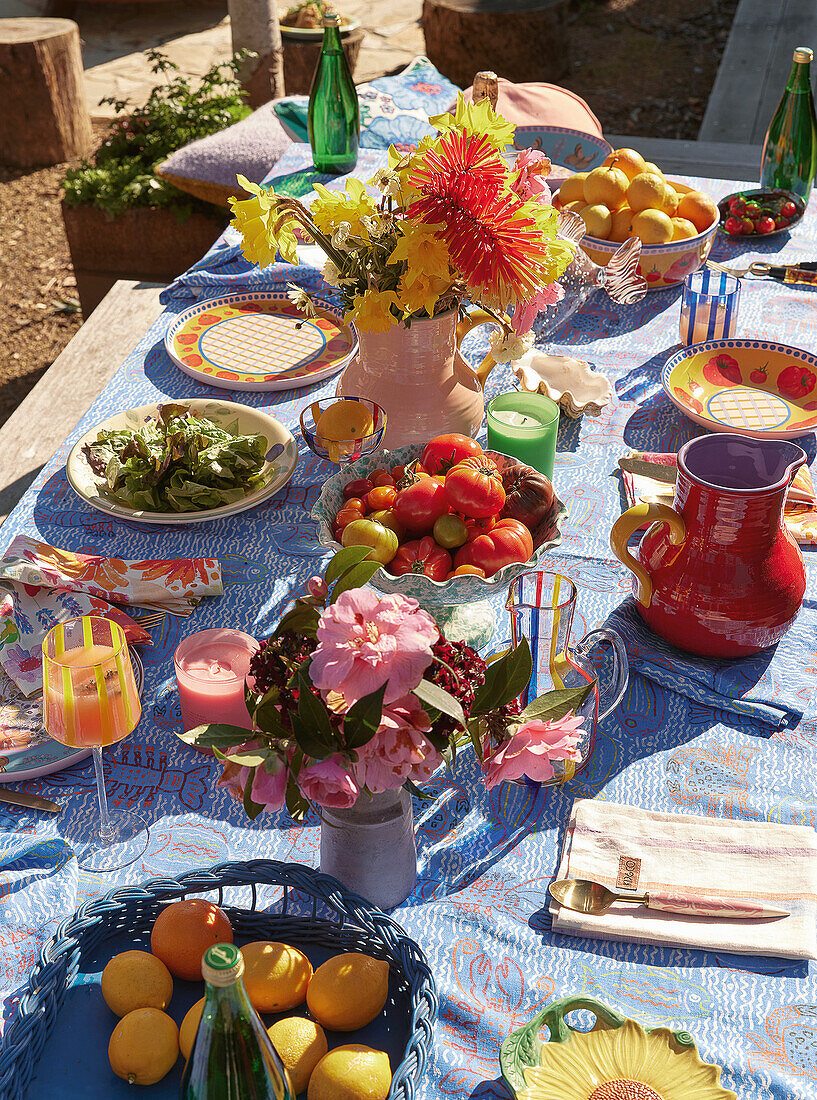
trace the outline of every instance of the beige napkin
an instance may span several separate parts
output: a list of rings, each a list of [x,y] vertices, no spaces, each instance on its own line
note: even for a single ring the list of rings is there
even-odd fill
[[[742,954],[817,959],[817,836],[811,828],[678,814],[665,814],[598,800],[587,799],[574,801],[556,878],[589,878],[614,889],[644,891],[664,889],[718,897],[759,900],[790,911],[790,916],[774,920],[731,920],[689,917],[617,902],[604,914],[582,914],[550,902],[553,931],[583,937],[683,946]]]

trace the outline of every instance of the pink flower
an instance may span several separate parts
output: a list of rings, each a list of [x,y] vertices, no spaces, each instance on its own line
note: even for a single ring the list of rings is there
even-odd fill
[[[514,313],[511,321],[511,325],[514,331],[521,334],[531,331],[533,324],[538,313],[546,307],[558,303],[564,296],[564,290],[560,283],[555,282],[540,289],[535,296],[528,301],[515,307]]]
[[[309,593],[313,598],[323,600],[328,594],[328,587],[324,578],[318,575],[314,575],[308,582],[307,587]]]
[[[358,751],[358,762],[355,773],[359,783],[374,793],[400,788],[407,778],[417,782],[425,782],[442,762],[442,758],[425,735],[431,728],[428,716],[413,695],[408,695],[384,709],[380,727],[374,737]]]
[[[571,714],[555,721],[531,720],[522,724],[508,741],[503,743],[492,755],[482,762],[486,788],[490,790],[500,782],[516,779],[526,776],[532,780],[541,782],[551,779],[555,774],[551,761],[557,759],[578,761],[581,753],[576,748],[584,721],[584,717]]]
[[[339,753],[300,770],[298,777],[298,784],[304,796],[311,801],[326,807],[346,809],[354,805],[360,793],[360,788],[354,777],[344,766]]]
[[[544,204],[549,204],[551,200],[551,194],[546,178],[551,166],[551,161],[542,151],[528,148],[519,152],[514,164],[514,172],[511,178],[511,190],[524,201],[535,199]]]
[[[419,607],[417,601],[400,595],[379,595],[370,589],[354,589],[341,594],[335,603],[322,612],[317,630],[318,645],[312,656],[310,674],[313,684],[324,693],[332,690],[342,692],[347,707],[386,684],[384,703],[392,703],[416,687],[432,660],[431,646],[440,635],[431,617]]]
[[[276,811],[284,806],[288,772],[285,761],[281,759],[281,768],[277,775],[271,775],[261,766],[257,767],[254,775],[251,793],[252,799],[263,806],[268,811]],[[228,761],[224,763],[222,774],[217,781],[217,787],[224,789],[237,801],[243,802],[243,792],[251,769],[247,766]],[[225,755],[256,750],[259,746],[254,740],[226,751]]]

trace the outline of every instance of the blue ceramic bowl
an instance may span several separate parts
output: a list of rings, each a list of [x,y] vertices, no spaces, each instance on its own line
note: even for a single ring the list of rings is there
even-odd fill
[[[591,170],[600,166],[614,148],[602,138],[576,130],[552,126],[517,126],[512,147],[508,147],[508,152],[529,148],[540,150],[548,156],[553,163],[567,170],[567,174]],[[554,169],[547,181],[552,184],[566,178],[565,174]]]

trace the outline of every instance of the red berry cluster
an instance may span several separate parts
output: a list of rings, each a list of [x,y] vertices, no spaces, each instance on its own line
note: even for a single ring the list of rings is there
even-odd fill
[[[287,711],[297,703],[297,692],[293,692],[286,687],[295,669],[313,653],[318,641],[313,637],[305,637],[293,631],[286,630],[276,637],[261,642],[259,649],[251,659],[249,675],[254,678],[256,692],[261,696],[274,687],[280,688],[280,698],[283,710]]]
[[[476,690],[484,683],[487,666],[485,662],[473,648],[461,641],[448,641],[441,636],[432,648],[434,661],[424,674],[424,678],[440,686],[459,701],[467,719],[473,706]],[[520,713],[521,707],[516,699],[493,710],[485,719],[498,725],[502,733],[511,718]],[[456,723],[444,714],[434,725],[435,732],[448,737],[456,730]]]
[[[729,197],[728,208],[729,215],[722,223],[724,230],[731,235],[766,235],[786,227],[803,212],[795,202],[778,194],[762,195],[747,195],[740,194]]]

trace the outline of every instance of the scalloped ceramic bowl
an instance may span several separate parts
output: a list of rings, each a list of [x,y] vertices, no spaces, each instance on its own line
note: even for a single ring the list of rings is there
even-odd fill
[[[445,581],[437,581],[422,575],[393,576],[381,569],[370,582],[379,592],[400,594],[416,599],[419,604],[431,612],[448,638],[461,637],[476,648],[482,648],[493,635],[495,620],[493,609],[488,605],[480,612],[475,608],[472,615],[458,616],[455,611],[462,605],[483,602],[507,589],[512,580],[522,573],[537,569],[548,552],[561,543],[560,522],[568,514],[564,504],[554,495],[553,508],[534,535],[534,552],[529,562],[506,565],[489,579],[466,575]],[[381,450],[346,467],[331,477],[325,484],[311,514],[318,524],[318,538],[322,546],[340,549],[340,545],[332,534],[332,522],[343,501],[342,486],[376,469],[406,464],[419,458],[424,448],[422,444],[411,444],[392,450]],[[501,468],[521,464],[515,459],[495,451],[485,451]],[[444,614],[445,609],[452,609],[450,614]]]

